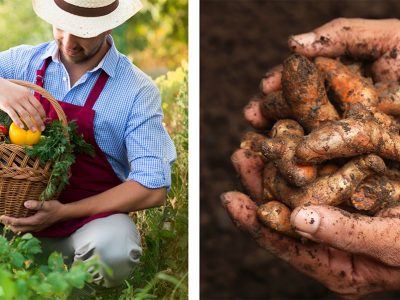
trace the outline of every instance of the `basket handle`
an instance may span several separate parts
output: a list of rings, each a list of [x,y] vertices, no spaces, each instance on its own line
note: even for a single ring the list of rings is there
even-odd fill
[[[17,84],[21,86],[26,87],[39,93],[48,100],[55,110],[58,118],[61,122],[64,127],[64,132],[67,138],[69,138],[67,127],[68,125],[66,116],[62,108],[55,98],[47,91],[43,88],[37,85],[27,81],[19,80],[9,79],[10,82]]]

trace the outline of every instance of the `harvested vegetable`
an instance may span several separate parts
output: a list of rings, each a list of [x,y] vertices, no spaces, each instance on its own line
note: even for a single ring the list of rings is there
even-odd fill
[[[271,201],[260,206],[257,211],[257,215],[260,221],[267,226],[279,232],[293,237],[297,237],[299,236],[293,229],[290,223],[290,216],[291,212],[289,208],[282,203],[278,201]]]
[[[365,154],[374,153],[388,159],[400,161],[400,138],[399,134],[394,133],[383,127],[373,118],[363,119],[348,118],[328,124],[317,129],[310,133],[298,146],[296,150],[296,157],[301,161],[305,163],[320,163],[326,160],[341,157],[348,157]]]
[[[322,77],[313,63],[305,57],[300,55],[294,54],[284,61],[283,65],[282,80],[282,87],[283,95],[292,109],[294,118],[307,130],[311,130],[318,127],[327,122],[339,120],[339,116],[335,108],[328,99],[324,86],[324,82]]]
[[[262,224],[284,234],[292,236],[293,231],[290,225],[290,210],[300,206],[310,204],[338,206],[349,211],[378,216],[386,209],[400,204],[400,122],[396,117],[400,116],[400,85],[396,82],[374,83],[372,79],[364,76],[366,68],[362,62],[349,62],[350,65],[330,58],[320,57],[312,61],[298,54],[294,54],[284,61],[283,68],[274,70],[273,76],[267,75],[261,81],[261,88],[263,95],[252,99],[251,105],[245,108],[245,117],[253,126],[266,131],[261,134],[253,132],[246,134],[241,144],[242,150],[234,154],[233,161],[236,168],[241,168],[240,173],[250,174],[244,183],[252,198],[258,205],[258,219]],[[281,85],[276,84],[271,78],[281,78]]]
[[[29,156],[38,157],[43,164],[50,160],[54,162],[50,178],[47,186],[40,196],[40,200],[47,200],[51,199],[61,191],[69,181],[69,168],[75,161],[75,153],[84,153],[93,156],[95,155],[94,147],[86,142],[83,137],[77,133],[77,127],[76,122],[72,121],[68,123],[67,132],[68,130],[69,140],[64,133],[64,127],[60,120],[55,120],[45,126],[46,128],[43,133],[46,138],[40,140],[38,143],[31,147],[26,147],[26,151]]]
[[[373,176],[361,183],[351,197],[351,202],[354,207],[360,211],[364,211],[370,214],[374,214],[383,208],[393,207],[400,204],[400,180],[391,179],[385,176]]]
[[[269,160],[273,161],[288,182],[297,186],[303,186],[308,184],[315,180],[317,173],[317,169],[314,165],[298,163],[295,159],[295,153],[297,145],[300,143],[304,134],[303,128],[295,120],[281,120],[276,122],[271,131],[271,139],[263,139],[261,148],[263,155]]]
[[[359,103],[370,109],[375,108],[378,102],[378,96],[376,91],[371,82],[365,78],[353,72],[339,61],[330,58],[322,57],[316,57],[315,62],[317,67],[325,76],[328,86],[328,90],[331,91],[331,99],[338,104],[343,111],[347,111],[353,103]]]
[[[9,135],[11,143],[23,146],[30,146],[36,144],[40,141],[41,136],[41,132],[38,130],[34,132],[20,128],[13,122],[10,126],[9,133]]]

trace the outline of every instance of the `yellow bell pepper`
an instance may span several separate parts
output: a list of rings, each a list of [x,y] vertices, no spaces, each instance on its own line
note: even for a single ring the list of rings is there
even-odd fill
[[[40,141],[41,133],[38,129],[35,133],[30,130],[21,129],[13,122],[10,126],[9,131],[9,135],[11,143],[19,145],[28,145],[28,146],[36,144]]]

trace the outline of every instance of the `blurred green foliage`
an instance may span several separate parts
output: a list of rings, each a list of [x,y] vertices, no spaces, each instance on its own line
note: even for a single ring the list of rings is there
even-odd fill
[[[36,16],[32,8],[31,1],[25,0],[2,0],[0,3],[0,50],[5,50],[11,47],[23,44],[27,44],[32,45],[47,41],[52,39],[52,32],[51,25],[46,23]]]
[[[182,60],[187,60],[188,26],[188,0],[142,0],[143,8],[140,12],[123,25],[114,30],[116,43],[121,51],[125,53],[130,53],[134,62],[146,70],[153,69],[157,67],[165,67],[171,70],[175,69],[180,66]]]
[[[188,129],[188,74],[187,63],[183,62],[180,67],[156,79],[156,83],[161,92],[165,114],[165,126],[172,137],[177,151],[177,159],[172,168],[172,184],[164,206],[142,211],[136,213],[136,221],[138,228],[142,235],[144,252],[139,265],[134,271],[132,280],[127,282],[128,287],[120,295],[119,300],[132,299],[138,300],[145,299],[188,299]]]
[[[100,266],[98,259],[94,259],[87,262],[77,262],[70,268],[65,265],[64,260],[60,253],[54,252],[48,257],[39,257],[42,251],[39,240],[35,238],[30,234],[25,234],[21,236],[11,235],[5,230],[0,237],[0,299],[8,300],[19,299],[23,300],[38,299],[66,299],[73,289],[82,289],[86,283],[92,280],[92,276],[88,269],[97,270]]]

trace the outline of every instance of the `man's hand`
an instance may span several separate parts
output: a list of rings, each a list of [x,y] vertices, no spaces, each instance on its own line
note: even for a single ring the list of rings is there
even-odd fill
[[[303,243],[277,233],[261,224],[256,216],[257,206],[255,202],[259,202],[262,197],[260,189],[262,185],[262,174],[257,170],[262,169],[263,163],[259,156],[249,150],[239,149],[232,156],[232,162],[246,188],[254,201],[248,196],[239,192],[228,192],[221,196],[222,203],[237,226],[245,231],[249,232],[261,246],[287,262],[300,271],[312,277],[343,297],[353,299],[375,292],[398,289],[400,285],[400,223],[400,207],[383,210],[376,217],[370,217],[352,214],[334,207],[310,205],[296,208],[291,214],[291,223],[297,233],[312,241]],[[253,172],[247,171],[253,168]]]
[[[30,200],[25,202],[25,207],[29,209],[37,211],[34,215],[24,218],[17,218],[6,216],[4,215],[0,217],[0,222],[7,226],[15,233],[36,232],[44,229],[63,219],[62,209],[64,205],[58,201],[54,200],[41,202],[42,201],[36,201]]]
[[[261,247],[287,262],[295,268],[320,282],[334,292],[347,299],[355,299],[374,292],[397,289],[400,284],[400,235],[395,236],[400,224],[400,219],[366,218],[358,219],[346,213],[336,209],[323,207],[308,207],[305,213],[300,209],[294,211],[292,215],[292,221],[304,230],[307,226],[317,230],[312,234],[306,236],[318,239],[319,243],[308,242],[302,243],[274,232],[259,223],[256,213],[257,205],[247,196],[238,192],[228,192],[221,196],[222,203],[237,226],[251,235]],[[319,226],[310,223],[310,218],[316,217],[316,213],[311,214],[311,208],[320,214]],[[381,259],[376,261],[373,257]],[[390,265],[385,263],[390,261]]]
[[[43,131],[45,126],[43,121],[46,117],[45,111],[39,101],[31,94],[27,88],[18,85],[10,82],[4,79],[0,78],[0,109],[6,112],[10,117],[20,128],[24,128],[26,124],[29,129],[33,131],[39,130]]]

